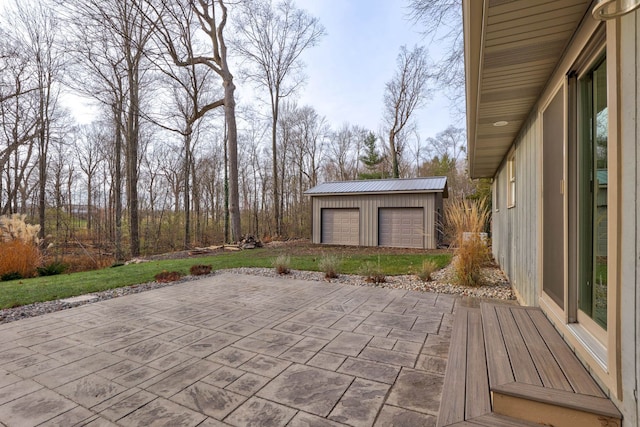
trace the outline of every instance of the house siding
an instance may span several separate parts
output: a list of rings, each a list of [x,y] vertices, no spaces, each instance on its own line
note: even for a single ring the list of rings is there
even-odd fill
[[[620,206],[618,218],[610,217],[609,222],[618,221],[619,248],[617,261],[620,271],[618,311],[619,320],[620,346],[616,356],[620,358],[621,395],[617,394],[615,388],[608,388],[609,396],[623,414],[623,427],[639,426],[640,422],[640,406],[638,402],[640,379],[640,289],[640,149],[637,144],[640,139],[639,111],[640,107],[640,10],[618,19],[619,49],[618,83],[619,145],[616,175],[612,171],[608,179],[619,182]],[[507,178],[506,157],[494,178],[494,201],[495,205],[493,223],[493,253],[497,261],[509,277],[520,296],[523,304],[534,306],[540,305],[542,277],[538,277],[539,261],[542,245],[538,218],[542,192],[540,174],[542,137],[539,133],[541,125],[537,108],[534,108],[514,144],[516,160],[516,205],[512,209],[507,209]]]
[[[424,248],[432,249],[437,247],[436,217],[437,213],[436,209],[442,206],[442,193],[423,193],[418,194],[341,195],[327,196],[312,196],[312,213],[313,217],[312,238],[312,243],[321,243],[321,210],[327,208],[358,208],[360,212],[360,232],[359,245],[364,246],[378,246],[378,209],[386,207],[407,208],[424,208]]]
[[[640,12],[636,12],[620,18],[620,32],[621,36],[620,51],[620,134],[621,145],[620,160],[622,205],[620,215],[621,243],[620,257],[621,279],[620,311],[621,321],[621,373],[623,394],[621,401],[615,401],[624,416],[623,426],[637,426],[640,422],[640,407],[638,403],[638,387],[640,383],[640,362],[638,352],[640,344],[640,293],[637,288],[640,281],[640,202],[640,151],[637,146],[640,139],[639,113],[640,87]]]
[[[535,113],[526,123],[515,143],[516,181],[515,206],[507,208],[508,175],[505,161],[499,169],[495,177],[494,189],[498,189],[498,194],[494,196],[494,201],[499,203],[493,215],[492,246],[494,258],[509,277],[524,305],[538,306],[539,286],[538,258],[539,238],[538,228],[539,182],[539,161],[540,149],[537,119]]]

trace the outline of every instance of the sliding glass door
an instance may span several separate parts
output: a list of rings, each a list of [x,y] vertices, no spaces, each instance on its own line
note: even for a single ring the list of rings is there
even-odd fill
[[[608,238],[607,231],[608,213],[607,198],[608,176],[607,156],[608,140],[608,122],[606,60],[602,59],[579,79],[580,90],[578,106],[579,133],[578,154],[578,287],[578,321],[587,325],[593,323],[595,328],[607,329],[607,242]]]

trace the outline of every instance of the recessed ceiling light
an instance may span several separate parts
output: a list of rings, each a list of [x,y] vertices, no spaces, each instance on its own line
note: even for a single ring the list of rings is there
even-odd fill
[[[502,127],[508,125],[509,123],[510,122],[506,121],[502,120],[504,121],[497,121],[493,123],[493,126],[498,127]]]

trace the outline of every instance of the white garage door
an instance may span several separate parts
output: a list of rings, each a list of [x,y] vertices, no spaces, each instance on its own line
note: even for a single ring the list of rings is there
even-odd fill
[[[424,248],[424,212],[423,208],[379,208],[379,246],[399,247],[410,248]]]
[[[359,209],[330,209],[326,208],[322,209],[321,236],[321,242],[326,244],[347,245],[359,245]]]

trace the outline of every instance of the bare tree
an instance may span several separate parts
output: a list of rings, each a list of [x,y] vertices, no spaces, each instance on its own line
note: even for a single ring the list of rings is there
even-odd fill
[[[327,146],[328,157],[329,161],[322,166],[325,171],[325,178],[329,180],[349,180],[356,179],[359,173],[359,157],[364,146],[364,142],[368,131],[361,127],[345,123],[336,131],[331,133]]]
[[[401,147],[398,143],[398,138],[408,125],[415,109],[421,105],[429,94],[427,84],[429,76],[428,69],[428,59],[426,50],[422,47],[415,47],[410,52],[405,46],[401,46],[397,61],[398,68],[393,78],[386,85],[384,97],[384,116],[388,131],[388,139],[392,165],[392,176],[398,179],[400,175],[398,158],[401,152]]]
[[[38,102],[37,92],[33,90],[25,90],[24,87],[37,87],[36,79],[28,57],[19,53],[27,51],[25,47],[20,48],[21,41],[13,39],[5,33],[4,43],[0,44],[1,53],[0,65],[0,170],[3,174],[0,178],[0,214],[8,214],[18,212],[18,195],[25,178],[34,170],[31,161],[35,145],[36,137],[39,133]]]
[[[269,91],[272,118],[271,125],[273,172],[273,192],[274,214],[276,225],[276,234],[281,234],[282,230],[281,193],[283,189],[279,188],[278,169],[277,136],[278,117],[281,100],[289,95],[305,81],[301,71],[303,64],[299,57],[306,49],[315,46],[326,32],[317,18],[296,7],[292,0],[284,0],[274,5],[271,0],[253,0],[245,3],[244,12],[240,18],[236,27],[240,37],[234,45],[239,54],[249,61],[247,77],[265,88]]]
[[[46,219],[45,215],[46,199],[47,157],[51,133],[52,120],[55,112],[59,89],[56,85],[59,81],[63,61],[61,52],[57,46],[57,40],[59,36],[59,23],[57,17],[47,4],[39,2],[35,4],[21,3],[15,2],[15,14],[11,22],[16,35],[24,40],[23,47],[30,64],[34,71],[37,100],[37,132],[36,137],[38,152],[38,213],[40,228],[40,237],[44,238],[46,234]]]
[[[446,90],[458,109],[462,112],[464,111],[464,53],[462,23],[462,0],[407,0],[407,4],[410,11],[409,18],[415,23],[421,26],[423,35],[428,38],[430,42],[436,42],[444,47],[445,53],[434,65],[434,76],[440,87]]]
[[[466,137],[464,129],[453,126],[449,126],[444,131],[437,133],[435,137],[427,139],[427,148],[430,158],[423,163],[419,169],[422,174],[446,176],[449,190],[450,198],[462,197],[470,195],[477,189],[476,184],[470,180],[466,172]]]
[[[120,156],[121,142],[124,142],[126,171],[126,190],[129,218],[130,252],[132,256],[138,256],[140,252],[139,223],[138,176],[141,125],[140,120],[141,95],[144,77],[145,48],[153,33],[153,28],[144,18],[144,11],[131,2],[125,2],[117,0],[79,0],[75,2],[62,4],[68,13],[69,24],[74,26],[76,42],[72,50],[77,61],[83,65],[85,78],[77,79],[74,88],[97,98],[111,109],[117,129],[115,151],[116,157]],[[116,233],[120,231],[119,220],[119,197],[116,197]],[[77,83],[83,80],[88,81],[88,87],[93,87],[98,90],[91,91]],[[117,173],[115,185],[119,192],[119,161],[117,161]],[[116,236],[116,256],[121,257],[118,248],[120,236]]]
[[[152,10],[145,12],[146,19],[153,23],[160,43],[166,50],[175,64],[180,67],[191,67],[198,65],[207,67],[221,78],[224,92],[223,97],[200,108],[201,114],[218,107],[224,107],[226,128],[228,136],[229,186],[229,208],[231,224],[232,239],[239,240],[241,235],[241,222],[239,206],[237,151],[237,128],[235,112],[235,86],[227,57],[227,44],[225,38],[225,29],[227,24],[228,10],[224,0],[140,0],[142,4],[148,4]],[[193,45],[193,27],[196,23],[208,38],[210,53],[199,53]]]
[[[106,205],[109,215],[106,227],[114,245],[116,261],[124,258],[122,245],[123,189],[123,177],[122,156],[125,144],[126,86],[126,77],[121,67],[123,61],[117,49],[112,46],[113,40],[105,37],[99,22],[94,25],[75,25],[85,14],[84,22],[101,21],[88,9],[80,8],[76,10],[71,10],[68,19],[74,23],[69,25],[73,30],[73,37],[68,46],[71,56],[70,71],[65,82],[73,89],[96,100],[106,109],[112,137],[109,142],[101,147],[103,157],[108,163],[103,173],[110,176],[108,194],[106,190],[104,195],[108,198]]]
[[[84,173],[86,181],[87,221],[86,227],[88,231],[92,231],[92,224],[94,205],[94,183],[99,166],[103,159],[100,152],[100,145],[106,144],[108,137],[103,127],[97,122],[92,122],[91,124],[82,126],[78,129],[76,141],[76,148],[75,152],[77,157],[80,170]]]
[[[466,136],[465,129],[451,125],[443,131],[438,133],[435,137],[431,137],[427,139],[427,143],[428,149],[432,154],[441,158],[447,155],[458,167],[460,164],[460,160],[463,160],[466,153]]]
[[[191,244],[191,218],[192,170],[194,166],[193,155],[194,145],[197,140],[197,128],[200,122],[208,112],[221,106],[219,95],[213,88],[213,77],[211,68],[197,67],[195,62],[185,66],[175,66],[173,56],[168,54],[164,48],[165,41],[160,37],[160,50],[157,54],[151,55],[153,62],[164,75],[170,89],[170,101],[167,105],[168,109],[160,113],[165,117],[164,123],[168,120],[173,123],[166,125],[157,120],[151,120],[165,129],[180,134],[183,141],[183,177],[184,239],[183,245],[186,250]],[[181,36],[172,39],[176,57],[185,58],[192,58],[196,56],[195,50],[198,46],[196,32],[198,24],[194,11],[191,7],[181,9],[174,9],[174,13],[179,11],[182,15],[182,25],[177,26]]]

